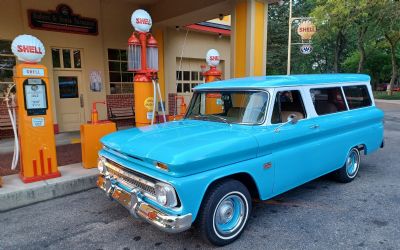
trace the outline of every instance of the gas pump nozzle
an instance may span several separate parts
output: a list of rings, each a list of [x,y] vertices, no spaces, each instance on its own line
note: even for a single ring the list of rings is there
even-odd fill
[[[96,101],[98,102],[93,102],[92,104],[91,121],[92,124],[97,124],[98,122],[98,112],[96,108],[97,103],[98,104],[102,104],[106,105],[106,102],[104,101]]]

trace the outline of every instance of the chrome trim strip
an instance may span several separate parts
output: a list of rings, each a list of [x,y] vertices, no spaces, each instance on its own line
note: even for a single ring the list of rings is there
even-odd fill
[[[137,181],[145,184],[146,185],[150,186],[154,188],[155,187],[155,183],[153,183],[144,179],[134,175],[115,166],[108,162],[105,163],[106,167],[110,168],[119,173]]]
[[[186,230],[190,228],[192,223],[192,214],[190,213],[183,215],[173,215],[167,214],[161,211],[142,200],[142,195],[138,189],[133,189],[130,193],[117,186],[113,184],[112,180],[110,178],[100,175],[98,179],[97,184],[100,188],[106,192],[107,196],[116,201],[122,205],[129,210],[132,215],[136,218],[140,218],[146,221],[155,226],[159,229],[166,232],[171,233],[178,233]]]

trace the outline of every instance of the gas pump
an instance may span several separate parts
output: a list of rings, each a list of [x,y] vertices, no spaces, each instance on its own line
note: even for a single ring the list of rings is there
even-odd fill
[[[206,57],[206,61],[210,68],[206,72],[204,65],[202,68],[202,74],[204,78],[205,83],[221,80],[222,76],[222,72],[216,68],[219,64],[220,60],[220,56],[218,51],[214,49],[211,49],[207,52]],[[208,93],[207,96],[205,104],[206,106],[205,108],[206,114],[213,114],[220,113],[223,111],[221,105],[217,105],[217,101],[220,97],[219,95],[215,96],[216,95],[212,93]]]
[[[91,121],[80,126],[81,143],[82,161],[82,166],[85,168],[93,168],[97,167],[98,157],[98,151],[101,150],[102,146],[100,139],[104,136],[111,133],[116,131],[116,123],[106,120],[99,121],[99,115],[97,109],[97,104],[101,104],[106,105],[105,101],[92,102]]]
[[[14,67],[14,81],[16,86],[18,114],[18,130],[20,146],[20,165],[21,167],[20,176],[23,182],[27,183],[62,176],[58,170],[53,123],[50,90],[47,68],[39,63],[45,54],[45,49],[41,41],[35,37],[28,35],[20,35],[13,40],[12,45],[12,50],[14,54],[21,63]]]
[[[158,93],[160,100],[161,108],[164,115],[164,122],[165,120],[165,113],[160,88],[157,81],[158,63],[158,48],[156,40],[149,31],[152,25],[152,20],[149,14],[145,10],[139,9],[134,11],[131,17],[131,22],[135,30],[128,40],[128,70],[135,72],[134,81],[134,95],[135,117],[137,127],[153,124],[156,115],[157,93]]]

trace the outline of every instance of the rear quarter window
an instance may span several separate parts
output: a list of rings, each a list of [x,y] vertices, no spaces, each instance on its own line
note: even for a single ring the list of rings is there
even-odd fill
[[[342,92],[340,87],[330,87],[326,88],[315,88],[310,90],[310,92],[314,106],[315,110],[318,115],[322,115],[335,113],[347,110],[347,108],[343,97]]]
[[[349,109],[354,109],[371,106],[372,104],[371,98],[369,94],[367,86],[363,85],[358,85],[356,86],[347,86],[343,87],[343,88],[345,95],[346,100],[349,107]]]

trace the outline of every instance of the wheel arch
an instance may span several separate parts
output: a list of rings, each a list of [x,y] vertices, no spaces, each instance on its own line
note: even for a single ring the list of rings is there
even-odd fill
[[[368,151],[367,150],[367,146],[364,144],[357,144],[359,145],[355,146],[360,152],[361,153],[362,151],[364,155],[367,155]]]
[[[250,194],[253,199],[259,199],[260,197],[260,193],[258,189],[258,187],[255,180],[252,175],[246,172],[240,172],[232,174],[229,175],[214,179],[207,187],[202,199],[202,201],[212,187],[217,184],[224,181],[229,179],[233,179],[238,181],[242,183],[248,190]]]

